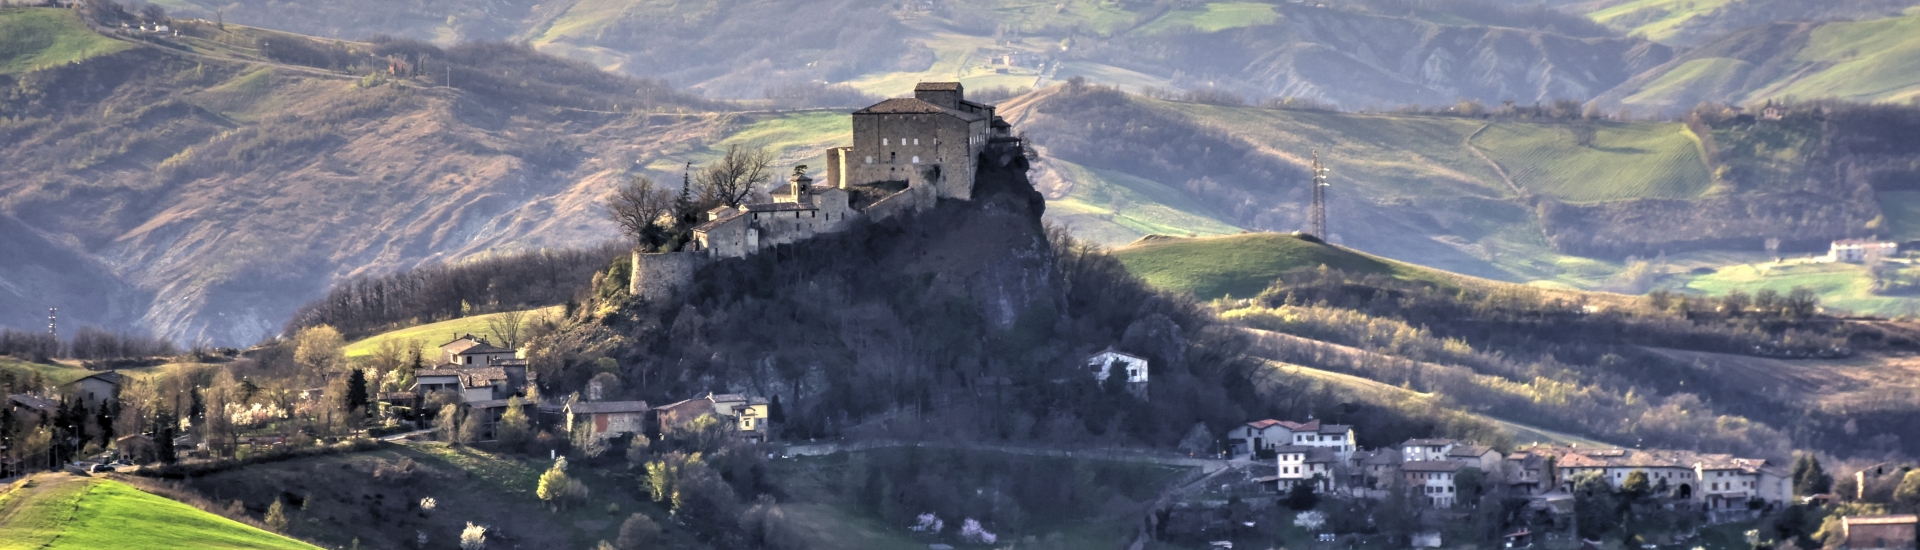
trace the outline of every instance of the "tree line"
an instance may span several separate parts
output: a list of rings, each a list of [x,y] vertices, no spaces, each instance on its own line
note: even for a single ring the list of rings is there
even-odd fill
[[[501,311],[520,310],[569,302],[610,258],[623,255],[628,247],[610,242],[593,248],[534,251],[487,257],[452,265],[435,265],[387,275],[356,277],[335,285],[324,297],[299,307],[284,328],[290,336],[305,328],[328,325],[352,340],[397,327]]]

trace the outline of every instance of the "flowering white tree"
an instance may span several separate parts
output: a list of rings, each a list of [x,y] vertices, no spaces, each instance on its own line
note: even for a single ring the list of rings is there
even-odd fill
[[[971,518],[966,518],[963,523],[960,533],[961,537],[968,542],[980,544],[994,544],[997,540],[997,535],[984,530],[979,522]]]
[[[909,529],[916,532],[925,532],[937,534],[944,529],[944,521],[938,518],[935,514],[929,512],[921,514],[917,517],[918,523],[914,526]]]
[[[1316,530],[1325,525],[1326,517],[1324,513],[1317,511],[1307,511],[1296,515],[1293,523],[1297,526],[1311,530]]]
[[[420,504],[420,508],[425,511],[430,512],[434,511],[437,507],[437,500],[432,497],[426,497],[421,499]]]
[[[487,531],[485,527],[468,522],[466,527],[461,534],[460,542],[462,550],[484,550],[486,545],[485,535]]]

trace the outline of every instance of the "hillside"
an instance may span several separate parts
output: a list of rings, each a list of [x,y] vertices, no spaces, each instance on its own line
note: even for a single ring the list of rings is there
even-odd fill
[[[245,345],[277,332],[287,315],[338,277],[383,272],[484,253],[596,244],[615,233],[594,205],[608,185],[636,166],[700,154],[699,137],[730,130],[734,121],[695,113],[712,105],[660,87],[505,45],[467,45],[445,50],[419,43],[345,44],[318,42],[251,29],[182,23],[174,45],[206,56],[100,38],[128,49],[21,76],[0,75],[13,94],[1,101],[0,220],[10,238],[0,245],[0,302],[12,306],[1,323],[17,327],[43,326],[46,306],[61,306],[63,324],[147,328],[177,341]],[[373,78],[369,53],[428,60],[442,78],[450,67],[455,89],[433,80]],[[235,42],[282,46],[241,51],[229,47]],[[67,12],[31,7],[6,14]]]
[[[1702,102],[1750,104],[1772,99],[1801,98],[1832,98],[1852,101],[1904,103],[1920,93],[1920,12],[1873,20],[1814,23],[1774,23],[1740,30],[1698,46],[1596,98],[1595,102],[1610,109],[1628,108],[1638,113],[1678,113]]]
[[[1025,0],[973,0],[878,7],[850,0],[758,0],[717,4],[639,0],[391,2],[360,0],[291,6],[265,0],[232,3],[184,0],[168,3],[177,15],[212,19],[217,8],[228,21],[334,38],[359,39],[382,33],[445,44],[464,40],[523,40],[546,52],[632,75],[663,78],[714,97],[761,100],[775,87],[814,83],[849,84],[874,95],[891,96],[915,80],[959,80],[976,89],[1037,87],[1074,76],[1133,87],[1216,88],[1253,97],[1298,96],[1358,107],[1412,103],[1443,104],[1464,97],[1489,102],[1588,98],[1672,57],[1668,48],[1639,39],[1615,37],[1578,17],[1545,10],[1487,7],[1472,13],[1409,13],[1390,1],[1329,4],[1333,8],[1273,0],[1183,3],[1088,0],[1042,3]],[[819,20],[800,25],[770,14],[823,14]],[[822,95],[811,106],[839,105]]]
[[[0,497],[0,549],[82,549],[203,548],[214,549],[312,549],[316,547],[197,509],[191,506],[145,492],[117,481],[52,473],[33,476],[14,483]]]
[[[74,12],[68,10],[0,9],[0,74],[14,74],[78,62],[97,56],[115,53],[130,48],[128,44],[99,36],[88,29]]]
[[[1294,235],[1271,233],[1249,233],[1237,235],[1194,239],[1175,238],[1155,235],[1113,250],[1113,254],[1128,270],[1156,288],[1193,293],[1196,297],[1207,300],[1231,296],[1244,298],[1257,295],[1284,273],[1298,269],[1312,269],[1322,265],[1354,273],[1374,273],[1438,283],[1458,278],[1438,271],[1375,257]]]
[[[1666,44],[1690,47],[1713,41],[1727,34],[1752,27],[1783,22],[1807,22],[1865,20],[1896,15],[1913,4],[1901,0],[1617,0],[1585,3],[1598,8],[1588,14],[1594,21]]]

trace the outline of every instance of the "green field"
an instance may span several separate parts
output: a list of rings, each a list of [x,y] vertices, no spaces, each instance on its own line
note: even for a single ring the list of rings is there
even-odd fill
[[[461,318],[394,330],[350,343],[343,350],[347,357],[371,356],[384,341],[398,341],[404,350],[409,341],[417,340],[424,347],[429,349],[451,341],[463,334],[492,337],[492,329],[488,326],[489,321],[500,319],[503,314],[496,313]],[[563,311],[561,305],[545,308],[524,311],[528,322],[546,315],[560,315]]]
[[[1720,296],[1736,289],[1750,294],[1768,288],[1784,295],[1796,287],[1805,287],[1814,291],[1820,296],[1821,306],[1829,311],[1888,316],[1913,315],[1920,312],[1920,302],[1911,297],[1874,295],[1871,291],[1872,279],[1866,267],[1858,264],[1838,263],[1773,265],[1756,263],[1725,266],[1709,274],[1685,278],[1679,288],[1686,291]],[[1919,268],[1905,268],[1909,276]]]
[[[1322,265],[1354,273],[1375,273],[1410,279],[1449,283],[1457,276],[1362,254],[1343,248],[1310,241],[1293,235],[1274,233],[1248,233],[1236,235],[1193,239],[1171,238],[1153,238],[1114,250],[1114,254],[1128,269],[1156,288],[1192,293],[1203,300],[1230,296],[1251,297],[1266,289],[1272,282],[1288,271]]]
[[[1206,209],[1184,193],[1156,182],[1118,172],[1090,169],[1063,161],[1051,161],[1049,166],[1074,183],[1071,190],[1065,197],[1048,201],[1048,218],[1071,228],[1077,237],[1108,245],[1124,244],[1150,234],[1167,234],[1187,236],[1217,235],[1237,233],[1240,229],[1211,216]]]
[[[132,549],[181,548],[312,549],[317,547],[255,528],[115,481],[56,473],[39,475],[14,484],[4,495],[0,495],[0,549]]]
[[[1821,69],[1792,80],[1788,85],[1764,91],[1775,97],[1835,97],[1857,101],[1904,101],[1920,95],[1920,15],[1909,15],[1904,17],[1855,22],[1836,22],[1824,24],[1815,30],[1795,60]]]
[[[1737,80],[1752,68],[1753,64],[1743,60],[1727,58],[1707,58],[1689,60],[1662,74],[1622,100],[1623,104],[1668,107],[1686,107],[1682,105],[1675,105],[1677,98],[1719,95],[1721,90],[1731,89],[1738,84]]]
[[[54,385],[62,385],[86,376],[91,372],[78,366],[65,364],[49,364],[28,362],[9,356],[0,355],[0,371],[7,372],[18,378],[27,378],[32,373],[38,373],[47,384]]]
[[[63,65],[132,48],[131,44],[107,38],[88,30],[75,11],[55,8],[0,8],[0,74],[20,73],[47,67]]]
[[[1202,32],[1215,32],[1228,29],[1271,24],[1279,18],[1272,4],[1244,2],[1216,2],[1195,6],[1186,6],[1175,9],[1155,20],[1134,30],[1134,34],[1151,34],[1164,32],[1177,28],[1190,28]]]
[[[1570,202],[1595,202],[1649,198],[1695,198],[1711,188],[1712,180],[1697,142],[1681,123],[1661,124],[1598,124],[1592,146],[1577,145],[1570,126],[1530,124],[1494,124],[1474,138],[1473,143],[1505,168],[1515,183],[1531,192]]]
[[[1588,14],[1589,18],[1604,24],[1625,30],[1631,34],[1637,34],[1658,42],[1670,42],[1680,35],[1686,23],[1694,17],[1709,13],[1734,0],[1635,0],[1612,5]]]

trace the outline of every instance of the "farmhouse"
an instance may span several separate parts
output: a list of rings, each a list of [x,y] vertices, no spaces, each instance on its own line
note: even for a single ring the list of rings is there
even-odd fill
[[[1282,426],[1287,427],[1293,434],[1291,444],[1304,446],[1328,448],[1342,461],[1347,460],[1357,449],[1354,431],[1351,425],[1325,424],[1316,419],[1305,423],[1282,422]]]
[[[515,351],[493,346],[483,338],[478,338],[470,334],[466,334],[441,346],[443,364],[466,366],[483,366],[517,361]]]
[[[1862,239],[1849,239],[1843,240],[1831,241],[1827,261],[1857,263],[1889,257],[1896,255],[1899,247],[1898,243]]]
[[[1459,443],[1450,439],[1411,439],[1400,444],[1401,452],[1405,460],[1409,462],[1446,460],[1449,452]]]
[[[625,435],[644,433],[646,418],[651,409],[645,401],[617,401],[613,402],[577,402],[569,404],[563,409],[570,432],[584,439],[603,439]]]
[[[1845,542],[1844,547],[1850,550],[1913,550],[1916,546],[1916,514],[1903,514],[1905,515],[1849,516],[1842,518],[1842,536]]]
[[[91,409],[96,408],[105,400],[116,398],[119,386],[123,383],[124,377],[115,371],[107,371],[90,375],[65,385],[72,388],[75,395]]]
[[[514,351],[492,346],[484,340],[468,334],[440,346],[442,363],[430,369],[415,371],[415,384],[406,391],[421,400],[431,393],[445,391],[457,394],[461,401],[470,404],[485,401],[501,401],[514,397],[528,397],[530,388],[537,382],[537,373],[529,372],[525,361],[517,358]]]
[[[709,394],[704,397],[685,400],[653,409],[661,434],[668,434],[684,429],[699,417],[711,414],[724,421],[731,423],[734,430],[739,436],[751,442],[763,442],[769,439],[771,430],[770,405],[765,398],[744,396],[737,394]]]

